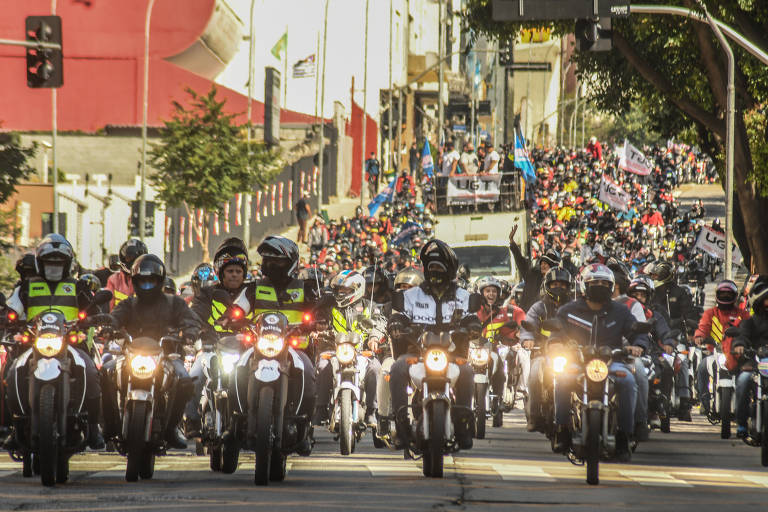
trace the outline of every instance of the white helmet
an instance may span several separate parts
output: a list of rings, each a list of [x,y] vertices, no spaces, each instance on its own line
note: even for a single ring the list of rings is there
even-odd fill
[[[502,286],[498,279],[492,276],[483,276],[477,280],[475,284],[475,288],[478,293],[482,293],[483,289],[490,286],[495,286],[497,289],[500,296],[502,290]]]
[[[589,299],[599,302],[603,302],[610,299],[610,294],[613,293],[615,286],[615,277],[613,272],[607,266],[600,264],[589,264],[581,272],[581,281],[580,285],[582,293]],[[590,289],[590,284],[598,282],[606,282],[610,284],[607,297],[599,296],[591,296]],[[601,286],[597,286],[592,289],[605,288]]]
[[[338,307],[346,307],[356,302],[364,297],[365,291],[365,277],[356,271],[348,270],[344,270],[335,276],[330,284]]]

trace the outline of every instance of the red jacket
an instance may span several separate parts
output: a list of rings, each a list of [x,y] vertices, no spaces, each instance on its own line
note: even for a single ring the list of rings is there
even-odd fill
[[[517,328],[512,329],[503,325],[512,320],[519,326],[526,316],[525,311],[518,307],[511,304],[506,306],[500,307],[495,306],[491,308],[485,303],[477,314],[478,318],[483,324],[482,336],[487,339],[492,338],[498,330],[504,340],[511,340],[516,339],[518,330]]]
[[[121,301],[133,295],[134,293],[132,282],[129,276],[124,271],[119,271],[114,273],[109,277],[105,288],[113,292],[113,298],[110,304],[110,311]]]
[[[737,365],[737,361],[730,353],[732,338],[724,335],[725,330],[729,327],[734,327],[738,326],[740,322],[750,316],[748,312],[739,308],[734,308],[726,310],[717,307],[713,307],[704,312],[695,333],[695,337],[712,338],[716,343],[721,345],[726,356],[727,366],[731,370],[735,369]],[[709,344],[710,350],[713,350],[713,346]]]

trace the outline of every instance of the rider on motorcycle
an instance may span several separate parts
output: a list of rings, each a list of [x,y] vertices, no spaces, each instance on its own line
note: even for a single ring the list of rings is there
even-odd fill
[[[733,340],[731,349],[737,356],[741,356],[747,347],[757,351],[761,346],[768,345],[768,276],[760,275],[750,290],[748,304],[755,315],[744,320],[739,326],[740,335]],[[748,390],[752,382],[752,372],[743,372],[736,378],[736,409],[735,413],[737,424],[737,437],[743,437],[747,434],[748,404]]]
[[[600,346],[622,348],[624,338],[629,339],[630,345],[626,348],[631,355],[638,357],[648,348],[647,336],[633,333],[631,329],[637,320],[624,305],[612,300],[615,279],[612,271],[602,264],[591,264],[582,271],[582,281],[584,289],[584,296],[563,306],[558,310],[557,317],[562,323],[567,336],[582,345],[589,345],[593,329],[597,330],[595,338]],[[627,371],[626,365],[615,360],[610,367],[610,372],[616,372],[614,381],[618,402],[618,429],[616,437],[616,455],[619,460],[628,461],[630,457],[629,442],[634,433],[637,392],[637,379],[647,378],[643,369],[636,366],[636,372]],[[556,439],[556,451],[565,451],[571,442],[570,420],[570,404],[571,394],[576,388],[576,374],[563,372],[556,382],[555,393],[555,417],[558,428]],[[597,326],[592,324],[597,318]]]
[[[78,320],[78,311],[89,305],[92,294],[85,281],[78,281],[71,276],[71,267],[74,260],[74,252],[69,242],[60,234],[50,234],[41,241],[35,252],[35,261],[39,276],[26,279],[15,288],[12,295],[7,302],[7,307],[15,311],[19,320],[26,320],[30,321],[41,313],[52,308],[61,312],[68,321]],[[89,423],[87,444],[93,449],[102,449],[105,445],[98,423],[101,409],[100,397],[101,393],[98,371],[92,358],[83,350],[76,348],[85,362],[85,409],[88,413]],[[9,380],[15,378],[15,371],[8,375]],[[16,404],[12,399],[8,404],[12,407]],[[16,387],[9,384],[6,389],[12,389]]]
[[[420,253],[425,279],[421,285],[407,290],[393,300],[393,308],[398,309],[400,305],[403,310],[390,319],[388,329],[393,338],[393,350],[396,360],[391,369],[390,382],[392,409],[396,414],[397,447],[405,446],[409,437],[408,403],[407,390],[409,382],[409,359],[414,359],[412,346],[415,341],[412,336],[401,335],[410,325],[415,324],[426,328],[445,327],[451,322],[454,310],[461,310],[465,315],[461,322],[462,329],[480,332],[480,324],[475,314],[468,314],[470,303],[470,293],[457,285],[455,281],[458,268],[458,262],[455,252],[445,243],[434,238],[425,244]],[[471,408],[473,388],[473,370],[466,362],[459,366],[460,373],[455,386],[455,404],[463,409],[454,419],[456,438],[461,449],[471,449],[474,429],[474,420]],[[457,338],[455,354],[468,355],[468,341]]]
[[[131,277],[131,269],[134,262],[138,257],[147,253],[147,247],[143,242],[137,239],[129,239],[121,245],[119,252],[120,271],[113,273],[108,279],[105,288],[113,292],[113,298],[110,306],[110,310],[117,306],[121,301],[126,299],[134,294]]]
[[[119,303],[111,313],[114,327],[123,329],[133,338],[148,337],[158,341],[169,333],[178,334],[183,341],[191,344],[199,337],[201,325],[200,320],[180,297],[163,293],[163,285],[166,275],[166,269],[160,258],[151,254],[145,254],[136,259],[131,270],[131,278],[135,295]],[[173,354],[167,359],[173,374],[171,378],[176,379],[175,392],[168,404],[168,426],[163,436],[171,448],[184,449],[187,441],[178,436],[176,428],[182,417],[185,405],[192,396],[193,390],[193,383],[184,366],[182,357]],[[104,407],[105,427],[112,436],[116,435],[120,430],[116,387],[115,360],[107,363],[102,369],[102,386],[104,390],[102,397]]]

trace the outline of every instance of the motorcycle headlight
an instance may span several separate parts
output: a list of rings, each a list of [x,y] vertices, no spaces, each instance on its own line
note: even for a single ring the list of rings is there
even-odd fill
[[[486,366],[489,360],[490,354],[487,348],[481,347],[475,347],[470,349],[470,359],[472,364],[476,366]]]
[[[267,357],[275,357],[283,350],[285,341],[282,337],[271,335],[265,335],[260,337],[257,343],[257,348],[261,354]]]
[[[428,370],[435,373],[440,373],[446,370],[448,363],[447,354],[443,350],[437,349],[429,349],[424,356],[424,362],[427,369]]]
[[[562,373],[564,370],[567,363],[567,359],[562,356],[558,356],[553,359],[553,369],[555,373]]]
[[[50,334],[43,334],[35,339],[35,347],[38,352],[45,357],[52,357],[56,355],[61,351],[63,344],[63,339],[61,336],[57,336]]]
[[[146,355],[136,355],[131,358],[130,365],[132,375],[139,379],[146,379],[153,376],[157,367],[157,362],[154,357]]]
[[[220,355],[221,366],[222,370],[225,374],[229,374],[233,371],[236,364],[240,360],[240,355],[236,353],[227,353],[225,352]]]
[[[607,364],[603,361],[599,359],[593,359],[587,364],[586,369],[586,374],[589,379],[595,382],[600,382],[606,379],[608,375],[608,368]]]
[[[349,343],[342,343],[336,346],[336,356],[338,360],[341,364],[348,364],[354,360],[356,354],[355,349],[353,345]]]

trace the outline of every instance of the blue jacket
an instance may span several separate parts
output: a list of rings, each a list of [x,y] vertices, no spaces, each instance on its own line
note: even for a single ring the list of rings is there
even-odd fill
[[[565,334],[582,345],[589,345],[592,323],[597,315],[597,340],[598,346],[608,346],[620,349],[623,345],[623,339],[627,337],[630,344],[642,347],[647,352],[649,348],[649,340],[647,335],[630,335],[630,328],[637,321],[626,306],[616,301],[611,301],[602,309],[598,311],[591,310],[584,299],[580,298],[561,307],[558,311],[557,316],[565,325]]]

